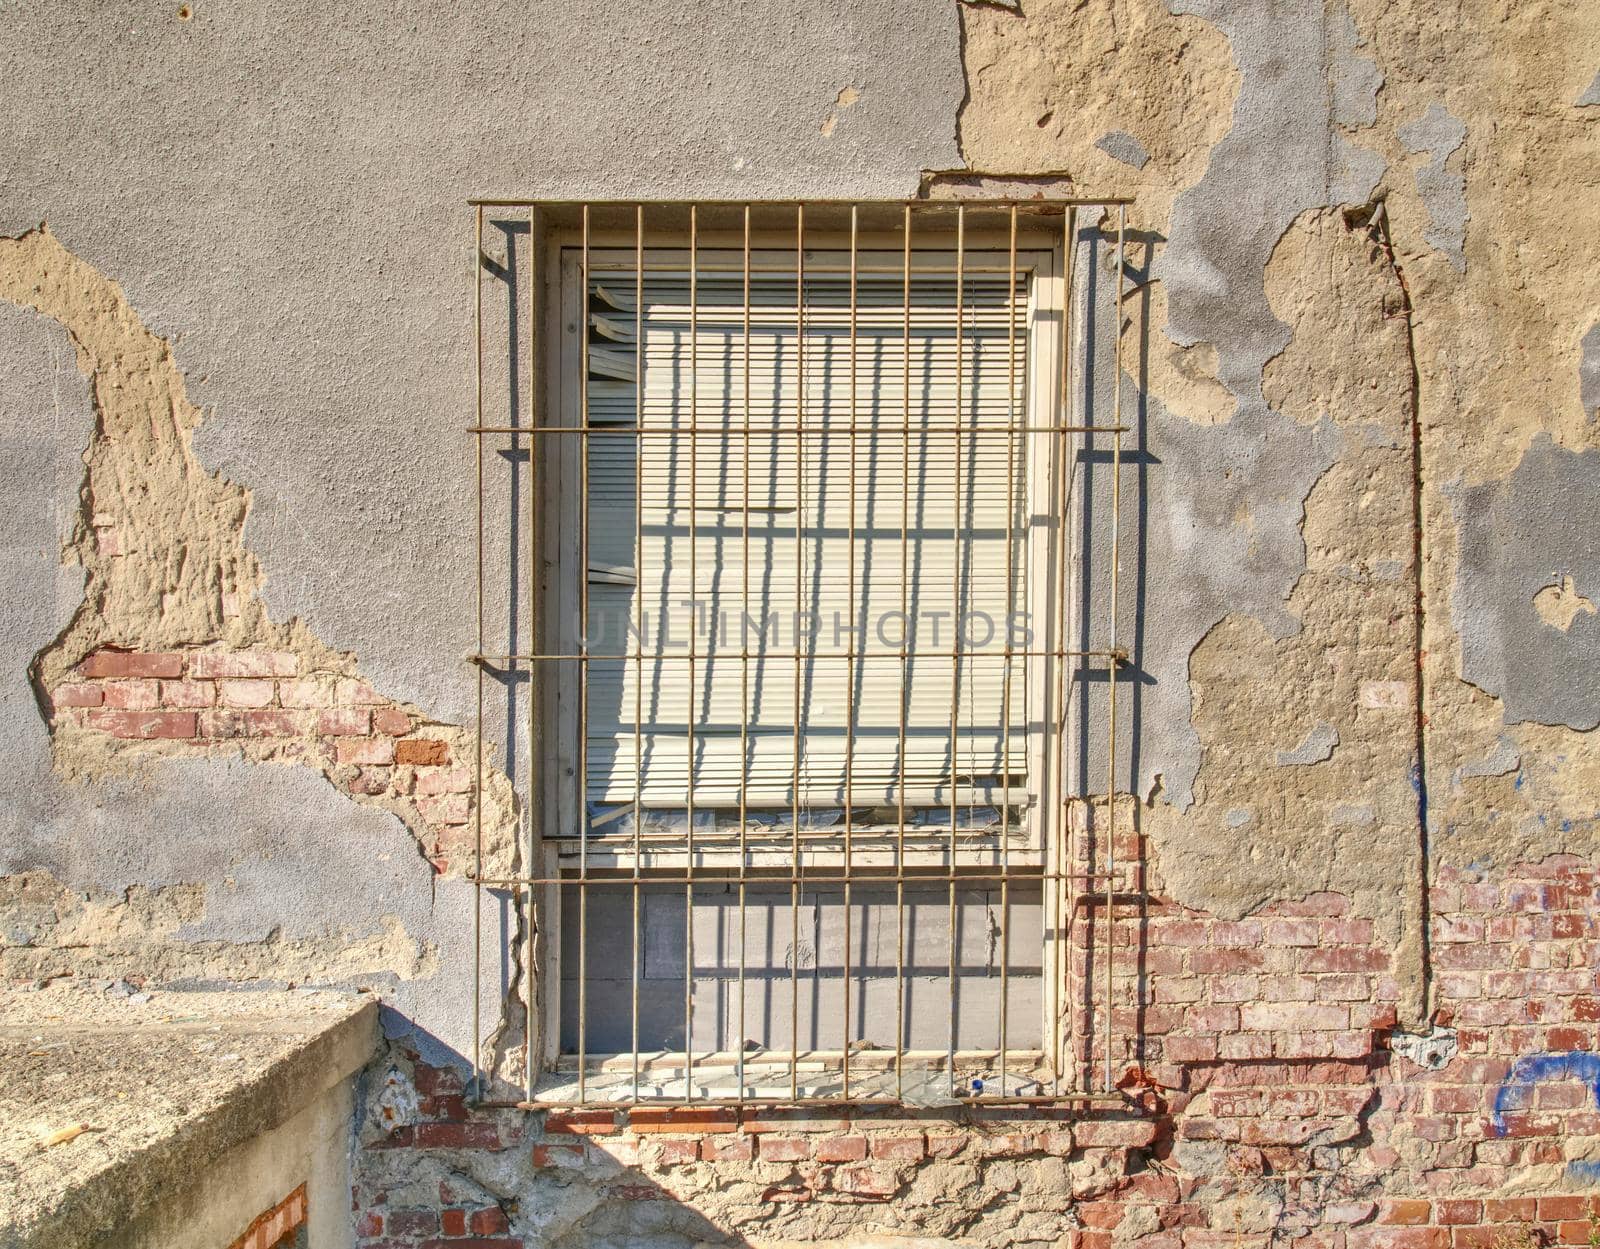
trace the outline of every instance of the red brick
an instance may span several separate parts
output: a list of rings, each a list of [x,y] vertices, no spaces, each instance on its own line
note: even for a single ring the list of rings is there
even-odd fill
[[[89,723],[93,727],[124,739],[190,739],[196,735],[196,713],[185,711],[155,711],[145,712],[98,710],[89,712]]]
[[[80,664],[78,670],[81,675],[91,678],[133,677],[138,678],[177,678],[183,674],[184,656],[174,653],[153,653],[102,649],[92,654]]]
[[[1454,1249],[1502,1249],[1511,1244],[1517,1243],[1516,1236],[1520,1229],[1515,1225],[1484,1224],[1473,1226],[1457,1226],[1452,1229],[1452,1240]]]
[[[1157,1124],[1153,1121],[1145,1119],[1085,1119],[1075,1124],[1073,1131],[1075,1143],[1080,1148],[1125,1147],[1143,1147],[1155,1140]]]
[[[394,755],[394,743],[388,738],[342,738],[335,743],[335,756],[340,764],[385,765],[392,763]]]
[[[261,650],[241,650],[235,651],[217,650],[193,653],[188,668],[192,677],[200,679],[292,677],[299,673],[299,659],[290,653]]]
[[[1301,956],[1301,967],[1303,971],[1315,973],[1336,973],[1386,970],[1389,965],[1389,956],[1383,951],[1375,948],[1357,947],[1322,947],[1305,951]]]
[[[698,1161],[700,1156],[699,1146],[701,1142],[696,1138],[686,1137],[682,1138],[668,1138],[660,1141],[659,1158],[661,1164],[667,1166],[678,1165]]]
[[[1586,1219],[1591,1210],[1600,1216],[1600,1198],[1593,1198],[1580,1195],[1555,1195],[1538,1198],[1538,1213],[1540,1221],[1561,1221]]]
[[[616,1113],[609,1110],[567,1110],[549,1112],[546,1116],[543,1130],[546,1135],[609,1135],[619,1132]]]
[[[491,1237],[493,1238],[469,1237],[458,1239],[430,1239],[414,1242],[414,1249],[524,1249],[524,1241],[518,1238]],[[390,1249],[387,1245],[381,1249]],[[402,1249],[399,1245],[393,1249]],[[404,1249],[413,1249],[412,1245]]]
[[[136,711],[153,710],[161,705],[160,686],[156,680],[150,679],[107,680],[102,686],[104,707]]]
[[[1506,1199],[1490,1199],[1485,1202],[1484,1218],[1490,1223],[1526,1223],[1534,1221],[1538,1217],[1537,1208],[1537,1198],[1508,1198]]]
[[[801,1136],[785,1137],[770,1135],[763,1135],[758,1138],[760,1142],[759,1153],[761,1161],[790,1162],[805,1160],[811,1156],[811,1144],[809,1138]]]
[[[1196,1037],[1177,1035],[1168,1035],[1163,1041],[1163,1053],[1169,1061],[1182,1063],[1215,1061],[1218,1056],[1218,1043],[1215,1037]]]
[[[737,1130],[739,1124],[737,1114],[730,1110],[706,1107],[681,1109],[677,1108],[642,1107],[632,1110],[629,1121],[629,1129],[636,1134],[650,1134],[667,1133],[696,1135]]]
[[[1241,1010],[1241,1024],[1244,1029],[1255,1031],[1321,1031],[1342,1030],[1348,1026],[1348,1011],[1346,1007],[1324,1004],[1309,1004],[1271,1002],[1246,1005]]]
[[[371,1210],[362,1213],[355,1223],[355,1235],[359,1238],[373,1238],[382,1234],[384,1224],[382,1214]]]
[[[1430,1221],[1432,1207],[1430,1201],[1415,1199],[1389,1199],[1382,1202],[1377,1222],[1387,1225],[1423,1225]]]
[[[225,679],[217,681],[217,698],[220,705],[229,707],[250,708],[262,708],[270,706],[274,702],[276,695],[275,682],[270,679]]]
[[[815,1144],[815,1156],[818,1161],[830,1163],[857,1162],[864,1161],[867,1154],[867,1138],[860,1135],[838,1135],[819,1138]]]
[[[1436,1222],[1442,1225],[1455,1225],[1474,1224],[1481,1220],[1483,1212],[1482,1203],[1476,1200],[1454,1199],[1442,1199],[1434,1202],[1434,1217]]]
[[[317,732],[322,735],[339,736],[359,736],[368,734],[371,728],[371,712],[364,708],[335,708],[322,711],[317,718]]]
[[[201,736],[220,738],[255,737],[296,737],[304,731],[305,726],[298,713],[274,708],[240,710],[213,708],[198,712]]]
[[[468,792],[472,786],[472,774],[465,768],[429,769],[418,770],[412,788],[413,793],[420,796],[442,795]]]
[[[702,1138],[700,1142],[700,1156],[704,1161],[713,1162],[751,1161],[754,1156],[754,1138],[744,1134],[735,1133]]]
[[[434,739],[407,739],[396,742],[394,746],[395,763],[422,766],[443,766],[448,764],[450,760],[449,746],[447,742]]]
[[[1451,1229],[1422,1226],[1406,1226],[1402,1227],[1365,1225],[1348,1229],[1346,1243],[1349,1249],[1450,1249],[1452,1237]]]
[[[414,1209],[390,1211],[386,1217],[387,1228],[390,1236],[418,1236],[431,1235],[439,1230],[439,1218],[437,1213],[431,1210]]]
[[[378,733],[393,736],[402,736],[411,731],[412,721],[408,713],[396,707],[379,707],[372,711],[374,731]]]
[[[509,1220],[504,1210],[498,1206],[490,1206],[473,1212],[470,1217],[470,1231],[476,1235],[483,1236],[493,1236],[509,1231]]]
[[[104,698],[104,691],[100,685],[84,682],[62,682],[51,691],[51,704],[56,707],[96,707],[102,705]]]
[[[439,1217],[440,1229],[445,1237],[461,1237],[466,1235],[467,1229],[467,1216],[466,1211],[458,1208],[441,1210]]]
[[[203,681],[175,680],[177,681],[162,681],[160,687],[160,700],[163,705],[172,708],[201,708],[213,706],[217,696],[215,683]]]
[[[334,699],[334,688],[333,677],[326,675],[315,675],[291,680],[281,680],[278,684],[279,702],[282,706],[314,709],[332,706]]]
[[[424,1123],[415,1125],[415,1143],[420,1148],[479,1149],[498,1149],[502,1147],[497,1126],[493,1123],[480,1121],[464,1123]]]
[[[925,1152],[924,1137],[919,1134],[914,1136],[875,1136],[871,1138],[870,1147],[872,1155],[876,1159],[888,1161],[921,1161]]]

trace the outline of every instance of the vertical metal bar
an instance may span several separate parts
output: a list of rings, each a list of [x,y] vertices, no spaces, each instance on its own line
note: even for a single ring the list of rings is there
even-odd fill
[[[847,1101],[850,1096],[851,996],[851,875],[853,863],[853,757],[856,696],[856,575],[855,571],[856,479],[857,349],[858,207],[852,204],[850,218],[849,380],[849,413],[851,432],[849,438],[848,533],[848,613],[846,735],[844,783],[845,799],[845,829],[843,907],[843,997],[842,1095]]]
[[[962,589],[962,446],[964,322],[965,234],[965,204],[958,204],[955,267],[955,412],[952,424],[954,460],[952,529],[954,537],[952,603],[952,682],[950,719],[949,830],[949,951],[948,984],[949,1017],[947,1071],[953,1088],[957,1039],[958,910],[957,905],[957,770],[962,644],[961,615]]]
[[[643,523],[642,514],[644,506],[642,462],[646,440],[642,432],[645,426],[644,379],[646,347],[643,323],[644,295],[644,206],[639,204],[635,213],[635,394],[634,501],[635,515],[634,550],[634,642],[637,656],[634,665],[635,691],[634,736],[634,796],[632,861],[630,989],[632,1045],[632,1093],[635,1100],[639,1097],[640,1069],[640,1021],[639,992],[641,883],[641,832],[643,807],[642,724],[644,641]]]
[[[539,435],[528,433],[528,524],[527,561],[529,653],[536,653],[542,648],[539,594],[541,526],[540,522]],[[542,222],[537,208],[530,212],[529,354],[528,359],[529,395],[527,424],[531,430],[540,425],[539,379],[542,373],[538,357],[543,345],[539,322],[540,304]],[[527,661],[527,744],[528,759],[524,806],[527,824],[527,874],[534,875],[538,851],[535,793],[540,738],[538,696],[541,678],[537,661]],[[526,893],[527,916],[524,966],[525,986],[525,1083],[528,1100],[533,1098],[536,1075],[534,1045],[536,1013],[534,959],[536,931],[535,914],[536,890],[530,886]],[[518,906],[523,903],[523,890],[514,893]]]
[[[900,535],[900,613],[902,633],[900,648],[900,682],[898,711],[897,836],[895,865],[896,885],[896,999],[895,1064],[897,1099],[904,1100],[904,1058],[905,890],[906,778],[910,635],[909,596],[909,529],[911,373],[911,291],[912,209],[908,203],[904,208],[903,241],[903,340],[902,499]]]
[[[475,835],[473,990],[472,995],[473,1037],[473,1087],[475,1096],[482,1098],[481,1022],[482,939],[481,935],[483,851],[482,812],[483,808],[485,672],[481,664],[477,668],[476,697],[476,776],[473,800]],[[482,330],[483,207],[475,208],[473,272],[474,276],[474,328],[475,428],[483,428],[483,353]],[[478,653],[483,654],[485,643],[484,576],[484,478],[483,433],[475,434],[477,516],[476,551],[477,565],[476,588],[476,633]]]
[[[586,1101],[587,949],[588,866],[589,817],[587,809],[588,669],[589,501],[589,390],[588,385],[590,338],[589,332],[590,282],[590,207],[586,202],[582,208],[582,239],[580,301],[580,468],[577,486],[579,493],[579,609],[578,770],[579,872],[578,1101]]]
[[[740,660],[741,666],[739,841],[738,905],[739,909],[738,1030],[736,1034],[738,1097],[741,1106],[746,1096],[745,1072],[747,899],[749,734],[749,653],[747,629],[750,588],[750,446],[752,439],[751,400],[751,211],[748,203],[743,210],[743,246],[742,250],[743,386],[742,491]]]
[[[1074,1065],[1069,1085],[1076,1086],[1076,991],[1073,984],[1073,950],[1070,936],[1075,925],[1069,877],[1074,861],[1069,815],[1069,796],[1066,777],[1066,658],[1067,600],[1070,592],[1068,550],[1070,466],[1070,435],[1064,431],[1072,422],[1071,361],[1077,220],[1075,207],[1069,207],[1064,218],[1061,354],[1058,432],[1053,437],[1055,506],[1055,571],[1059,581],[1056,594],[1053,736],[1047,754],[1054,772],[1056,791],[1050,806],[1060,870],[1056,884],[1057,902],[1058,1000],[1052,1021],[1054,1092],[1060,1095],[1064,1039],[1067,1061]],[[1065,1039],[1062,1035],[1063,1019],[1068,1030]]]
[[[1112,1028],[1115,929],[1113,912],[1116,858],[1116,762],[1117,740],[1118,612],[1120,544],[1120,477],[1121,457],[1122,331],[1125,276],[1126,206],[1117,205],[1117,247],[1113,331],[1114,341],[1111,551],[1108,657],[1107,839],[1106,852],[1105,915],[1106,942],[1105,957],[1106,1001],[1104,1071],[1105,1091],[1113,1090]]]
[[[799,626],[803,604],[802,589],[804,498],[803,466],[805,441],[804,436],[804,204],[796,206],[796,395],[795,535],[794,706],[792,817],[792,851],[794,871],[791,881],[791,940],[789,952],[791,992],[791,1027],[790,1082],[791,1098],[798,1099],[798,1023],[799,879],[801,864],[800,831],[801,795],[802,718],[801,714],[802,668]]]
[[[689,273],[690,383],[688,580],[690,603],[690,625],[688,649],[688,713],[686,717],[687,769],[686,881],[685,888],[685,963],[684,1008],[685,1036],[684,1101],[692,1099],[693,1043],[694,910],[693,887],[695,848],[695,720],[699,712],[699,690],[697,678],[697,544],[698,312],[698,206],[690,205]]]
[[[1015,303],[1018,213],[1015,204],[1010,208],[1009,229],[1007,309],[1008,323],[1008,406],[1005,562],[1006,633],[1003,666],[1002,707],[1001,902],[1001,1005],[999,1027],[999,1096],[1005,1096],[1008,1059],[1010,886],[1009,872],[1011,737],[1011,696],[1013,651],[1010,627],[1014,605],[1015,586],[1013,548],[1016,501],[1015,497],[1017,400],[1016,311]]]

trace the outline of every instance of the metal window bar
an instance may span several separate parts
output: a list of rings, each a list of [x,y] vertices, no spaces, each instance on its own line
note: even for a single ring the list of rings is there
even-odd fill
[[[527,976],[523,1099],[516,1105],[646,1104],[665,1101],[744,1105],[751,1103],[897,1105],[906,1102],[908,1071],[941,1069],[952,1093],[962,1100],[1026,1105],[1064,1099],[1114,1097],[1117,708],[1120,669],[1128,661],[1118,644],[1123,345],[1121,340],[1127,242],[1127,200],[959,201],[954,203],[849,204],[831,214],[835,232],[848,220],[848,424],[833,421],[824,382],[824,412],[819,423],[807,423],[807,259],[818,239],[809,236],[805,203],[792,205],[792,273],[794,282],[793,411],[789,427],[757,428],[752,407],[753,210],[765,212],[771,205],[737,205],[732,232],[737,237],[740,298],[742,425],[734,425],[732,400],[723,404],[721,424],[703,424],[700,413],[701,205],[687,205],[689,379],[687,424],[675,418],[665,427],[646,426],[646,277],[650,253],[662,246],[681,248],[683,205],[648,205],[666,219],[651,242],[644,203],[629,206],[474,200],[474,436],[477,501],[477,747],[474,773],[474,1087],[481,1098],[490,1073],[483,1062],[483,889],[509,890],[514,911],[524,908],[522,964]],[[808,455],[815,448],[824,474],[830,466],[834,438],[844,437],[848,449],[847,599],[850,641],[843,651],[803,645],[798,635],[790,651],[761,646],[753,653],[742,632],[737,657],[740,671],[737,871],[703,871],[697,842],[697,722],[703,702],[709,719],[717,645],[714,628],[704,657],[698,651],[697,605],[691,613],[687,655],[646,651],[644,619],[644,467],[646,438],[664,435],[674,449],[688,442],[688,584],[697,595],[699,438],[704,434],[740,448],[740,605],[747,612],[751,599],[752,444],[769,439],[773,466],[782,441],[791,438],[795,458],[795,619],[806,610]],[[486,618],[485,437],[527,438],[531,481],[528,594],[539,597],[537,522],[542,471],[547,471],[537,451],[542,436],[577,436],[577,647],[559,645],[565,622],[556,621],[556,647],[545,649],[545,614],[530,603],[531,649],[489,654]],[[564,220],[577,237],[578,415],[571,421],[551,421],[538,397],[540,371],[554,362],[538,315],[539,276],[535,275],[529,415],[525,422],[490,424],[485,413],[484,241],[485,209],[527,212],[536,241]],[[913,646],[907,630],[897,646],[878,651],[857,644],[857,537],[871,531],[858,514],[857,444],[869,437],[875,455],[898,434],[901,452],[899,542],[901,620],[909,620],[913,446],[925,452],[935,438],[949,436],[953,468],[950,522],[954,641],[948,649]],[[963,857],[959,808],[981,799],[970,784],[965,792],[960,785],[963,676],[974,680],[981,660],[993,657],[969,645],[959,624],[977,556],[963,504],[963,456],[970,447],[976,470],[980,445],[986,438],[1005,437],[1004,601],[1008,625],[1001,660],[998,871],[984,871],[981,845]],[[590,646],[590,440],[599,434],[633,439],[633,629],[637,644],[629,649],[599,651]],[[592,871],[588,739],[591,665],[602,661],[621,661],[634,678],[631,851],[622,875]],[[786,956],[790,994],[787,1098],[751,1085],[746,1055],[748,892],[752,885],[789,885],[790,950]],[[733,1064],[735,1092],[726,1098],[710,1085],[697,1093],[694,996],[696,887],[730,885],[738,889],[737,1035]],[[753,866],[749,775],[752,661],[793,661],[792,773],[788,872]],[[688,667],[682,875],[655,866],[646,871],[644,666],[682,658]],[[598,209],[607,219],[603,246],[615,248],[619,207],[631,218],[634,423],[623,427],[594,424],[590,404],[592,306],[598,294],[592,277],[593,214]],[[501,668],[527,677],[529,766],[517,794],[528,830],[522,868],[510,876],[485,872],[485,682]],[[1071,439],[1080,435],[1110,438],[1109,594],[1104,645],[1070,648],[1065,645],[1069,600],[1069,528],[1075,519]],[[895,1043],[891,1062],[876,1064],[893,1074],[888,1083],[865,1076],[853,1089],[852,888],[858,885],[894,884]],[[899,244],[902,412],[899,426],[862,421],[858,407],[861,210],[874,212],[878,233]],[[837,1057],[837,1095],[827,1091],[828,1076],[802,1095],[799,1074],[803,1064],[809,1073],[826,1051],[800,1051],[800,911],[803,890],[842,885],[844,944],[842,950],[842,1042]],[[622,885],[631,891],[631,1054],[624,1056],[631,1077],[621,1089],[614,1082],[595,1095],[590,1073],[615,1070],[615,1058],[590,1060],[589,1025],[589,907],[590,890]],[[913,666],[917,660],[949,658],[950,680],[948,830],[943,854],[929,861],[908,846],[908,783],[904,779]],[[863,664],[892,659],[900,668],[895,754],[902,779],[895,785],[892,862],[856,862],[856,731]],[[1086,418],[1076,423],[1073,360],[1079,208],[1097,209],[1115,217],[1113,384],[1109,423],[1095,420],[1093,396],[1081,395]],[[803,812],[811,804],[805,788],[808,666],[821,659],[843,659],[845,672],[842,871],[808,870],[808,857],[825,859],[802,840]],[[989,880],[999,883],[999,1048],[981,1064],[985,1074],[998,1073],[995,1089],[976,1079],[963,1087],[957,1067],[969,1057],[958,1049],[959,887]],[[1020,215],[1046,222],[1060,216],[1059,391],[1046,414],[1031,412],[1038,400],[1019,401],[1018,252]],[[641,1050],[642,899],[650,885],[684,888],[683,1052],[648,1060],[672,1073],[654,1092],[644,1090],[646,1055]],[[559,993],[559,985],[535,985],[536,944],[543,939],[560,958],[561,933],[543,930],[538,917],[540,891],[577,892],[576,1099],[538,1095],[539,1074],[550,1065],[547,1052],[536,1052],[535,992]],[[1006,386],[1004,424],[999,429],[984,423],[976,380],[969,398],[965,378],[970,212],[991,220],[999,213],[1004,245]],[[1054,952],[1042,965],[1055,983],[1045,987],[1048,1007],[1041,1037],[1046,1083],[1035,1082],[1036,1093],[1009,1094],[1012,884],[1024,879],[1040,893],[1044,939]],[[1105,795],[1106,831],[1082,872],[1070,844],[1072,804],[1093,795],[1073,793],[1067,781],[1067,667],[1078,663],[1104,663],[1107,697]],[[950,1017],[946,1048],[938,1058],[907,1046],[907,885],[943,883],[947,889],[947,965],[944,973]],[[943,402],[928,394],[921,425],[912,420],[913,278],[943,271],[913,264],[943,252],[954,277],[954,418],[942,424],[933,417]],[[1046,435],[1050,441],[1045,542],[1054,616],[1046,645],[1015,645],[1010,632],[1020,546],[1026,564],[1030,513],[1038,507],[1017,498],[1019,437]],[[574,671],[578,740],[576,827],[543,831],[532,816],[540,801],[538,768],[534,766],[542,672]],[[1043,773],[1028,778],[1043,858],[1014,867],[1012,858],[1012,676],[1019,661],[1045,666],[1040,713],[1026,716],[1044,732]],[[1080,1010],[1071,935],[1079,908],[1101,888],[1103,1071],[1097,1092],[1077,1067]],[[821,575],[827,490],[818,490],[815,579]],[[918,214],[949,218],[953,207],[953,256],[949,228],[913,226]],[[769,397],[780,409],[785,403],[785,386],[776,372]],[[977,776],[975,734],[967,732],[968,775]],[[561,847],[576,841],[576,874],[564,866]],[[729,205],[707,205],[727,233]],[[896,212],[899,230],[884,230],[882,209]],[[713,1047],[700,1061],[718,1069],[726,1065]],[[681,1072],[682,1093],[668,1093]],[[1020,373],[1030,376],[1035,364],[1024,361]],[[839,206],[817,205],[821,217]]]

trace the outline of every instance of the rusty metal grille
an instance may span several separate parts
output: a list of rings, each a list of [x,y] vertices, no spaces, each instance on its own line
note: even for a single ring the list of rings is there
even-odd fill
[[[474,201],[474,435],[477,494],[474,1062],[486,1089],[484,995],[523,1002],[519,1105],[1028,1104],[1112,1096],[1119,973],[1110,923],[1117,885],[1118,682],[1128,675],[1118,632],[1123,460],[1122,339],[1128,200],[959,200],[884,203],[601,203]],[[519,816],[514,853],[486,844],[486,784],[496,766],[511,780]],[[1090,950],[1079,915],[1097,905],[1107,920],[1100,950]],[[496,1032],[489,1060],[504,1087],[506,1033]]]

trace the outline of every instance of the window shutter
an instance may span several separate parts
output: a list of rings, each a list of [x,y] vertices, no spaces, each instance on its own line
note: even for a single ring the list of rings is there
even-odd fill
[[[646,271],[641,341],[636,341],[634,273],[596,273],[589,292],[589,421],[595,428],[698,431],[589,438],[589,649],[601,655],[643,649],[641,700],[634,662],[599,658],[588,664],[588,797],[597,823],[607,808],[639,799],[653,811],[682,810],[692,786],[696,810],[738,808],[743,777],[748,805],[785,824],[794,801],[823,810],[845,802],[847,768],[856,809],[906,804],[947,825],[949,802],[997,803],[1004,773],[1013,805],[1023,800],[1028,718],[1023,659],[1012,663],[1008,759],[1003,722],[1006,618],[1025,609],[1026,434],[993,433],[1025,425],[1028,282],[1009,290],[1005,271],[966,274],[958,336],[955,274],[922,271],[912,275],[909,342],[901,271],[858,275],[854,399],[851,386],[850,278],[838,259],[805,272],[803,330],[797,328],[795,272],[771,255],[751,276],[748,411],[742,274],[710,269],[697,275],[693,334],[687,268]],[[803,637],[797,706],[795,611],[821,622],[814,638]],[[968,613],[970,655],[954,664],[954,613]],[[899,653],[902,602],[915,621],[904,674]],[[846,434],[854,413],[855,427],[890,430],[853,438]],[[903,693],[906,724],[903,760],[898,726]],[[851,622],[860,658],[846,660]],[[960,710],[952,758],[952,696]],[[850,563],[853,527],[855,572],[852,622]],[[740,649],[749,649],[747,700]],[[686,662],[692,626],[698,663]],[[741,704],[749,733],[741,752]],[[642,612],[644,641],[631,630]]]

